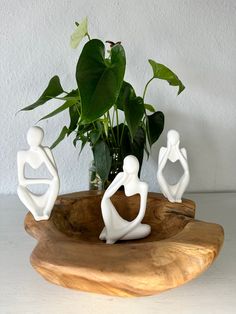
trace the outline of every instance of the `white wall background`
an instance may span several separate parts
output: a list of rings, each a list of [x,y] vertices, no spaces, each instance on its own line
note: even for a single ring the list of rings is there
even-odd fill
[[[69,89],[75,87],[76,82],[74,76],[79,50],[72,50],[69,45],[69,38],[74,28],[73,21],[80,21],[84,16],[88,16],[90,33],[94,37],[116,41],[121,40],[126,50],[127,58],[127,68],[126,77],[136,88],[137,92],[141,94],[145,82],[150,78],[151,70],[147,60],[151,58],[170,67],[181,79],[187,88],[180,96],[176,97],[176,89],[163,82],[154,82],[147,96],[147,100],[165,113],[166,119],[165,130],[158,143],[154,146],[149,161],[144,163],[142,176],[150,185],[150,189],[154,191],[158,189],[155,179],[158,149],[166,142],[166,133],[169,128],[174,128],[180,131],[183,146],[187,147],[192,177],[188,191],[227,191],[236,189],[236,103],[236,0],[128,0],[46,0],[0,0],[0,110],[1,114],[0,127],[0,193],[15,193],[17,184],[16,175],[16,151],[27,147],[25,136],[28,128],[41,117],[55,108],[55,102],[29,113],[21,113],[15,116],[16,111],[36,100],[52,76],[58,74],[64,87]],[[53,151],[60,171],[62,187],[61,192],[81,190],[88,188],[88,165],[92,157],[88,147],[78,161],[78,152],[72,147],[72,139],[69,138]],[[50,145],[68,118],[66,113],[40,124],[45,130],[46,135],[45,142]]]

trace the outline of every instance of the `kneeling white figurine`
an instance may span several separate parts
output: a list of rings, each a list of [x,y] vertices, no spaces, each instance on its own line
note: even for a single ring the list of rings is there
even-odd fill
[[[44,135],[43,130],[39,127],[34,126],[30,128],[27,134],[27,141],[30,147],[29,150],[19,151],[17,155],[18,176],[19,184],[17,190],[18,195],[23,204],[25,205],[32,214],[37,221],[49,219],[50,215],[59,191],[59,179],[56,164],[50,149],[41,145]],[[52,179],[48,178],[26,178],[24,171],[26,162],[34,169],[37,169],[44,163],[52,177]],[[43,184],[48,185],[48,189],[44,194],[38,195],[30,191],[27,187],[29,185],[36,185],[38,184]]]
[[[100,235],[100,240],[106,240],[106,244],[113,244],[119,240],[130,240],[143,238],[149,235],[151,231],[151,227],[149,225],[140,223],[144,217],[146,209],[147,195],[148,191],[148,187],[147,183],[140,181],[138,177],[139,165],[138,159],[134,155],[130,155],[124,158],[123,168],[124,172],[119,172],[105,192],[101,204],[102,214],[105,226]],[[140,194],[140,207],[139,212],[137,216],[134,220],[130,221],[125,220],[121,217],[112,203],[110,199],[115,193],[123,184],[124,190],[126,196],[131,196],[136,194]]]
[[[179,148],[180,141],[180,137],[178,132],[174,130],[169,130],[167,136],[167,147],[162,147],[159,153],[158,164],[157,179],[161,190],[165,197],[171,202],[175,202],[182,203],[182,196],[185,190],[188,185],[190,179],[189,170],[187,159],[187,153],[185,148]],[[163,171],[165,167],[168,160],[174,163],[179,160],[183,168],[184,172],[179,181],[175,185],[168,184],[164,176],[163,175]]]

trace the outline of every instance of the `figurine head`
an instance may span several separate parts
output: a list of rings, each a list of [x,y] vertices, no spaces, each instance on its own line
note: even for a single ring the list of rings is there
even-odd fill
[[[172,146],[176,145],[180,142],[180,138],[179,133],[175,130],[171,129],[173,130],[169,130],[167,134],[167,143],[171,145]]]
[[[44,132],[42,128],[35,126],[34,126],[30,128],[27,133],[27,141],[30,147],[31,146],[39,146],[42,142],[44,136]]]
[[[123,167],[124,172],[128,173],[129,174],[138,174],[139,168],[139,163],[138,159],[134,156],[133,155],[129,155],[124,158]]]

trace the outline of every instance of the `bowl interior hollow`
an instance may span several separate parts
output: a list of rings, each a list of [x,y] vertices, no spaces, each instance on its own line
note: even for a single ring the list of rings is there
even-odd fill
[[[60,232],[81,242],[104,243],[98,239],[104,225],[101,212],[101,204],[102,194],[89,195],[89,196],[78,197],[74,198],[66,198],[60,197],[55,206],[51,218],[55,226]],[[166,199],[159,195],[153,193],[149,193],[147,204],[146,213],[142,222],[151,225],[151,234],[146,238],[133,241],[131,242],[151,242],[166,239],[176,234],[181,231],[190,219],[194,217],[194,202],[188,201],[179,204],[171,204]],[[136,217],[139,211],[140,201],[140,195],[135,195],[127,198],[122,190],[112,197],[112,201],[119,214],[126,220],[131,221]],[[122,243],[128,243],[131,241],[122,241]],[[186,207],[186,202],[189,207]]]

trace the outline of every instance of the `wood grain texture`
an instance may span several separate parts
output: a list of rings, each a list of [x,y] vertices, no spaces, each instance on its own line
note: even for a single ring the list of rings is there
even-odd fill
[[[60,196],[55,204],[51,218],[47,221],[36,222],[30,212],[25,216],[25,230],[39,241],[31,256],[31,264],[42,276],[51,282],[65,287],[92,292],[126,297],[133,296],[143,296],[155,294],[178,286],[196,277],[209,267],[218,254],[223,243],[224,237],[223,229],[220,225],[194,220],[195,206],[193,201],[185,200],[180,204],[168,202],[162,195],[155,193],[149,193],[144,223],[151,224],[152,232],[147,238],[140,240],[119,242],[113,245],[108,245],[99,240],[98,237],[104,225],[102,219],[100,207],[102,192],[86,191]],[[115,206],[123,217],[128,220],[135,219],[139,206],[139,196],[126,197],[122,192],[118,192],[112,199]]]

